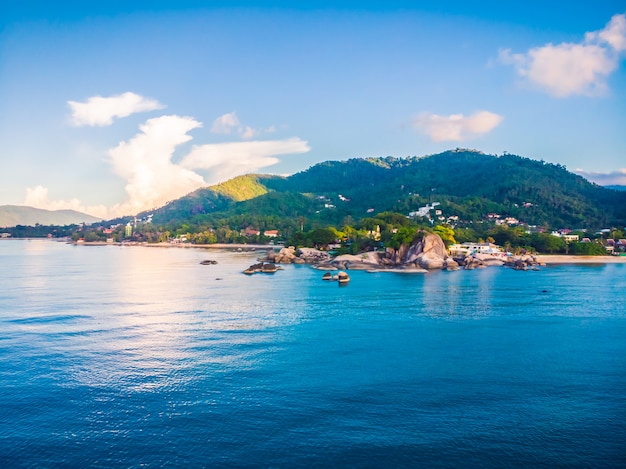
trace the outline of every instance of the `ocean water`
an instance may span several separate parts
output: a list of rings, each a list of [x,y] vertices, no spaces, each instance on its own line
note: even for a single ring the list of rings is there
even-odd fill
[[[0,467],[604,467],[626,467],[626,265],[557,266],[526,273],[502,268],[414,275],[352,271],[348,287],[321,281],[322,273],[307,266],[289,266],[273,275],[244,276],[241,271],[255,261],[255,254],[208,250],[105,246],[74,246],[47,240],[0,241]],[[218,265],[199,265],[202,259],[217,259]]]

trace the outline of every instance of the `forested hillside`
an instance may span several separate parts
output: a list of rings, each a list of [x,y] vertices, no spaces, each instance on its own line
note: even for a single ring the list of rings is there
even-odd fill
[[[252,226],[262,229],[294,229],[304,223],[310,226],[340,225],[386,211],[408,214],[429,203],[438,202],[442,218],[457,217],[459,224],[483,221],[491,214],[517,218],[523,223],[551,228],[599,228],[626,225],[626,193],[601,187],[567,171],[565,167],[512,155],[492,156],[469,150],[454,150],[431,156],[403,158],[386,157],[324,162],[289,177],[261,175],[246,175],[210,188],[199,190],[154,211],[154,223],[169,225],[173,229],[180,224],[213,228],[226,225],[233,229]]]

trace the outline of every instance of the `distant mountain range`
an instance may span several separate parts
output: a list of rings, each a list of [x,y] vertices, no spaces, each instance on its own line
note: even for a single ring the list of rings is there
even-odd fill
[[[609,186],[604,186],[604,187],[615,190],[622,191],[626,191],[626,185],[607,185]]]
[[[201,189],[148,213],[153,213],[153,222],[174,229],[185,225],[191,229],[205,229],[227,226],[231,229],[240,229],[246,226],[289,231],[305,222],[310,226],[329,225],[341,226],[348,222],[370,217],[385,210],[407,214],[429,203],[438,202],[439,220],[455,217],[468,223],[480,222],[492,214],[516,218],[529,224],[553,228],[600,228],[626,225],[626,192],[611,190],[592,183],[561,166],[509,154],[498,156],[484,154],[478,151],[458,149],[430,156],[402,158],[389,157],[359,158],[342,161],[327,161],[288,177],[265,175],[245,175],[209,188]]]
[[[72,210],[59,210],[53,211],[24,206],[8,205],[0,206],[0,227],[14,227],[18,225],[29,226],[33,226],[37,224],[44,225],[49,225],[62,226],[83,223],[92,223],[100,221],[100,219],[87,214]]]

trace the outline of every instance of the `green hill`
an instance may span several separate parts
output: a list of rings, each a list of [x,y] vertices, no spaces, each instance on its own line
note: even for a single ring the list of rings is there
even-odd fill
[[[211,228],[227,225],[234,230],[247,226],[291,230],[304,221],[311,226],[342,225],[346,219],[359,220],[384,211],[392,211],[407,214],[428,203],[438,202],[443,219],[454,215],[467,224],[486,220],[488,214],[497,214],[503,217],[514,217],[528,224],[554,228],[597,228],[626,225],[626,193],[604,188],[568,171],[562,166],[512,155],[495,156],[468,150],[455,150],[429,156],[402,158],[386,157],[324,162],[289,177],[258,175],[243,176],[209,188],[199,190],[154,211],[154,222],[174,227],[178,224]]]

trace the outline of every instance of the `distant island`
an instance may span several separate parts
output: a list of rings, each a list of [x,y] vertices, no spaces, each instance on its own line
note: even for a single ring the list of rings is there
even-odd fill
[[[0,208],[0,227],[15,227],[19,225],[25,226],[46,225],[64,226],[65,225],[76,225],[82,223],[94,223],[102,220],[98,218],[87,214],[72,210],[57,210],[53,211],[25,206],[11,205],[2,205]]]

